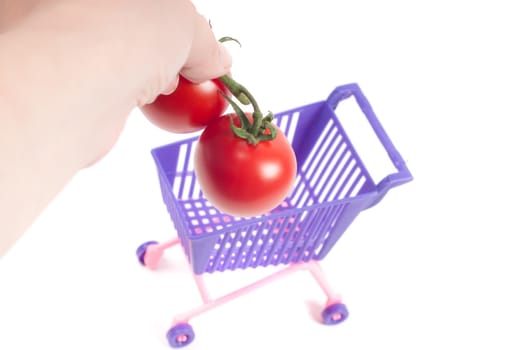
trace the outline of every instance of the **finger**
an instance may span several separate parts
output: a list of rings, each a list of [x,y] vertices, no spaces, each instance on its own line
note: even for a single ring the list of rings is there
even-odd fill
[[[211,29],[208,21],[203,16],[199,15],[196,18],[194,38],[188,58],[180,73],[186,78],[193,82],[201,82],[210,79],[219,77],[227,73],[230,69],[232,64],[232,60],[230,55],[226,48],[216,39]]]
[[[177,87],[179,83],[179,74],[176,74],[175,76],[169,84],[165,87],[161,93],[161,94],[165,95],[169,95],[174,92]]]

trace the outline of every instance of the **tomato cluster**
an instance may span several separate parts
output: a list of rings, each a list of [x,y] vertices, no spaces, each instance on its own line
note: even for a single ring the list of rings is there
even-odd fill
[[[192,83],[182,77],[176,90],[171,95],[161,95],[152,103],[142,107],[143,113],[156,125],[170,132],[183,133],[202,131],[196,146],[194,164],[196,178],[204,195],[211,204],[221,211],[234,216],[247,217],[262,215],[280,205],[290,192],[295,180],[297,168],[296,158],[292,148],[282,131],[272,123],[273,114],[263,117],[253,96],[241,85],[227,75],[220,78],[199,84]],[[255,112],[245,112],[232,100],[233,96],[244,104],[251,104]],[[230,104],[234,109],[235,113],[225,113]]]

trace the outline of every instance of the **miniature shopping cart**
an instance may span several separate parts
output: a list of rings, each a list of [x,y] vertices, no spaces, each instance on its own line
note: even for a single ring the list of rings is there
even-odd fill
[[[330,287],[318,262],[324,259],[359,213],[377,204],[390,189],[412,180],[412,175],[380,123],[366,98],[356,83],[336,87],[326,100],[277,114],[275,121],[291,142],[297,158],[298,172],[293,190],[283,203],[267,214],[252,218],[239,218],[224,214],[212,206],[202,194],[193,171],[193,154],[198,137],[169,144],[152,150],[158,172],[162,195],[178,236],[165,243],[150,241],[140,245],[136,252],[140,262],[148,268],[155,268],[165,249],[177,245],[181,246],[190,265],[203,302],[201,306],[176,316],[167,333],[168,342],[173,347],[182,347],[193,341],[195,334],[189,323],[190,319],[295,271],[306,270],[310,272],[327,296],[326,306],[322,311],[322,321],[326,324],[337,324],[347,319],[348,311],[340,298]],[[353,97],[393,164],[394,171],[376,183],[363,163],[336,114],[340,101]],[[279,270],[256,282],[216,299],[210,297],[203,280],[204,274],[224,271],[278,265],[284,265]]]

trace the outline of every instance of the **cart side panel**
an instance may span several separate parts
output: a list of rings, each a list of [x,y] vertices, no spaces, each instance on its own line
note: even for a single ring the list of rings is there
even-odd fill
[[[172,222],[186,254],[189,259],[191,256],[191,246],[189,241],[187,225],[185,216],[180,207],[178,202],[180,197],[185,195],[184,190],[189,187],[188,183],[193,176],[189,169],[191,163],[189,151],[197,138],[193,138],[188,140],[167,145],[153,150],[152,152],[157,168],[163,200]]]
[[[371,177],[336,116],[325,103],[318,110],[318,118],[325,121],[320,133],[319,137],[310,149],[304,151],[307,156],[303,164],[299,166],[297,182],[291,196],[293,206],[303,206],[318,203],[332,202],[338,200],[348,200],[355,197],[360,193],[374,192],[376,189]],[[301,114],[298,123],[299,127],[305,124]],[[306,203],[301,197],[308,196],[312,203]]]
[[[159,174],[164,174],[170,186],[173,186],[174,182],[174,178],[177,172],[178,167],[181,167],[182,161],[180,158],[181,151],[184,144],[185,145],[191,144],[196,140],[191,139],[183,142],[179,142],[170,144],[153,149],[151,153],[155,161],[156,167]]]
[[[181,220],[177,212],[176,200],[172,191],[172,185],[168,181],[168,179],[174,179],[174,176],[169,173],[167,177],[165,173],[158,170],[158,175],[160,183],[161,191],[163,200],[172,222],[173,226],[176,231],[187,256],[189,256],[189,245],[188,238],[181,227]]]
[[[362,211],[369,207],[376,198],[378,193],[371,193],[368,195],[355,198],[347,204],[344,207],[341,214],[334,223],[330,230],[325,234],[324,238],[315,249],[316,254],[313,258],[317,260],[321,260],[324,259],[334,246],[348,229],[352,223]]]
[[[319,118],[319,110],[324,105],[323,101],[291,110],[276,114],[275,124],[284,132],[292,146],[296,157],[298,167],[302,166],[308,156],[310,151],[319,138],[320,134],[324,127],[326,121],[322,118]]]

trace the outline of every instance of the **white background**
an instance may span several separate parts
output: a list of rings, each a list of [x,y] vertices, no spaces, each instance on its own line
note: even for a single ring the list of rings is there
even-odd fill
[[[357,81],[416,179],[392,191],[377,206],[360,215],[322,264],[335,288],[341,292],[350,311],[350,319],[336,327],[321,326],[314,318],[325,298],[307,274],[297,274],[192,320],[197,339],[189,349],[266,348],[406,349],[527,349],[525,182],[526,55],[525,50],[527,27],[521,1],[307,1],[229,1],[195,0],[198,7],[211,21],[217,36],[234,36],[242,42],[242,48],[228,44],[234,59],[233,74],[256,95],[262,107],[276,112],[325,99],[335,86]],[[158,271],[151,273],[137,264],[134,248],[148,239],[165,240],[175,235],[161,198],[150,149],[179,139],[152,126],[137,110],[133,112],[118,144],[104,160],[79,174],[51,204],[27,234],[0,263],[0,349],[168,349],[164,336],[174,315],[199,304],[198,295],[180,250],[168,251]],[[273,269],[214,274],[208,278],[213,295],[220,295]],[[367,164],[367,149],[361,151]]]

